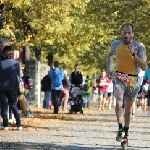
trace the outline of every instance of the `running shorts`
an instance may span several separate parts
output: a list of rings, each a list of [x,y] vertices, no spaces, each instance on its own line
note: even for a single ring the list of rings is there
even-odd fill
[[[134,101],[137,97],[138,93],[140,89],[140,87],[138,86],[133,87],[129,86],[128,86],[122,82],[118,80],[114,80],[113,84],[114,82],[114,95],[117,100],[119,100],[123,101],[124,93],[125,95],[125,97]]]

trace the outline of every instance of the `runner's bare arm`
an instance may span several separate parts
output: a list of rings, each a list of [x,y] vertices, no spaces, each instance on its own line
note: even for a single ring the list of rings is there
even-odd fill
[[[111,68],[113,63],[113,54],[111,53],[109,53],[107,59],[107,74],[108,76],[111,72]]]
[[[141,59],[136,55],[134,55],[134,58],[139,67],[144,71],[148,68],[146,61],[146,59]]]
[[[130,50],[131,54],[134,58],[139,67],[144,71],[148,68],[146,61],[146,59],[142,59],[137,56],[134,51],[134,47],[133,43],[129,44],[128,43],[129,52]],[[133,56],[133,54],[134,54],[134,55]]]

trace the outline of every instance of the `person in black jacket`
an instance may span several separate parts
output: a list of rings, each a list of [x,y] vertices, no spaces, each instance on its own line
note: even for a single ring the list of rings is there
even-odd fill
[[[41,91],[45,92],[43,104],[43,108],[50,109],[50,105],[51,95],[51,80],[48,75],[47,73],[46,77],[45,75],[41,81]]]
[[[77,63],[74,67],[75,71],[72,72],[70,76],[70,83],[76,86],[81,86],[83,81],[83,75],[82,74],[79,70],[79,66]]]
[[[3,48],[7,45],[9,45],[9,40],[6,38],[0,38],[0,61],[2,58]],[[1,101],[0,103],[0,128],[2,128],[2,124],[1,121],[2,123],[1,112]]]

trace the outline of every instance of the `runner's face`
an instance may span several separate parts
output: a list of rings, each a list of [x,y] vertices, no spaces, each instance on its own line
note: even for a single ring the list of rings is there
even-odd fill
[[[127,25],[123,27],[122,31],[121,35],[122,33],[122,37],[125,43],[127,44],[131,43],[132,38],[134,34],[132,30],[132,27],[131,26],[127,26]]]
[[[102,71],[102,77],[106,77],[106,72],[104,71]]]

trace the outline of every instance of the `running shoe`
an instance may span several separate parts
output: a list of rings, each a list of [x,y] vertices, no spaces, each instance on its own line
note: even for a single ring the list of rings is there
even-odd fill
[[[124,134],[123,129],[119,129],[118,133],[117,134],[116,141],[121,142],[123,141]]]

